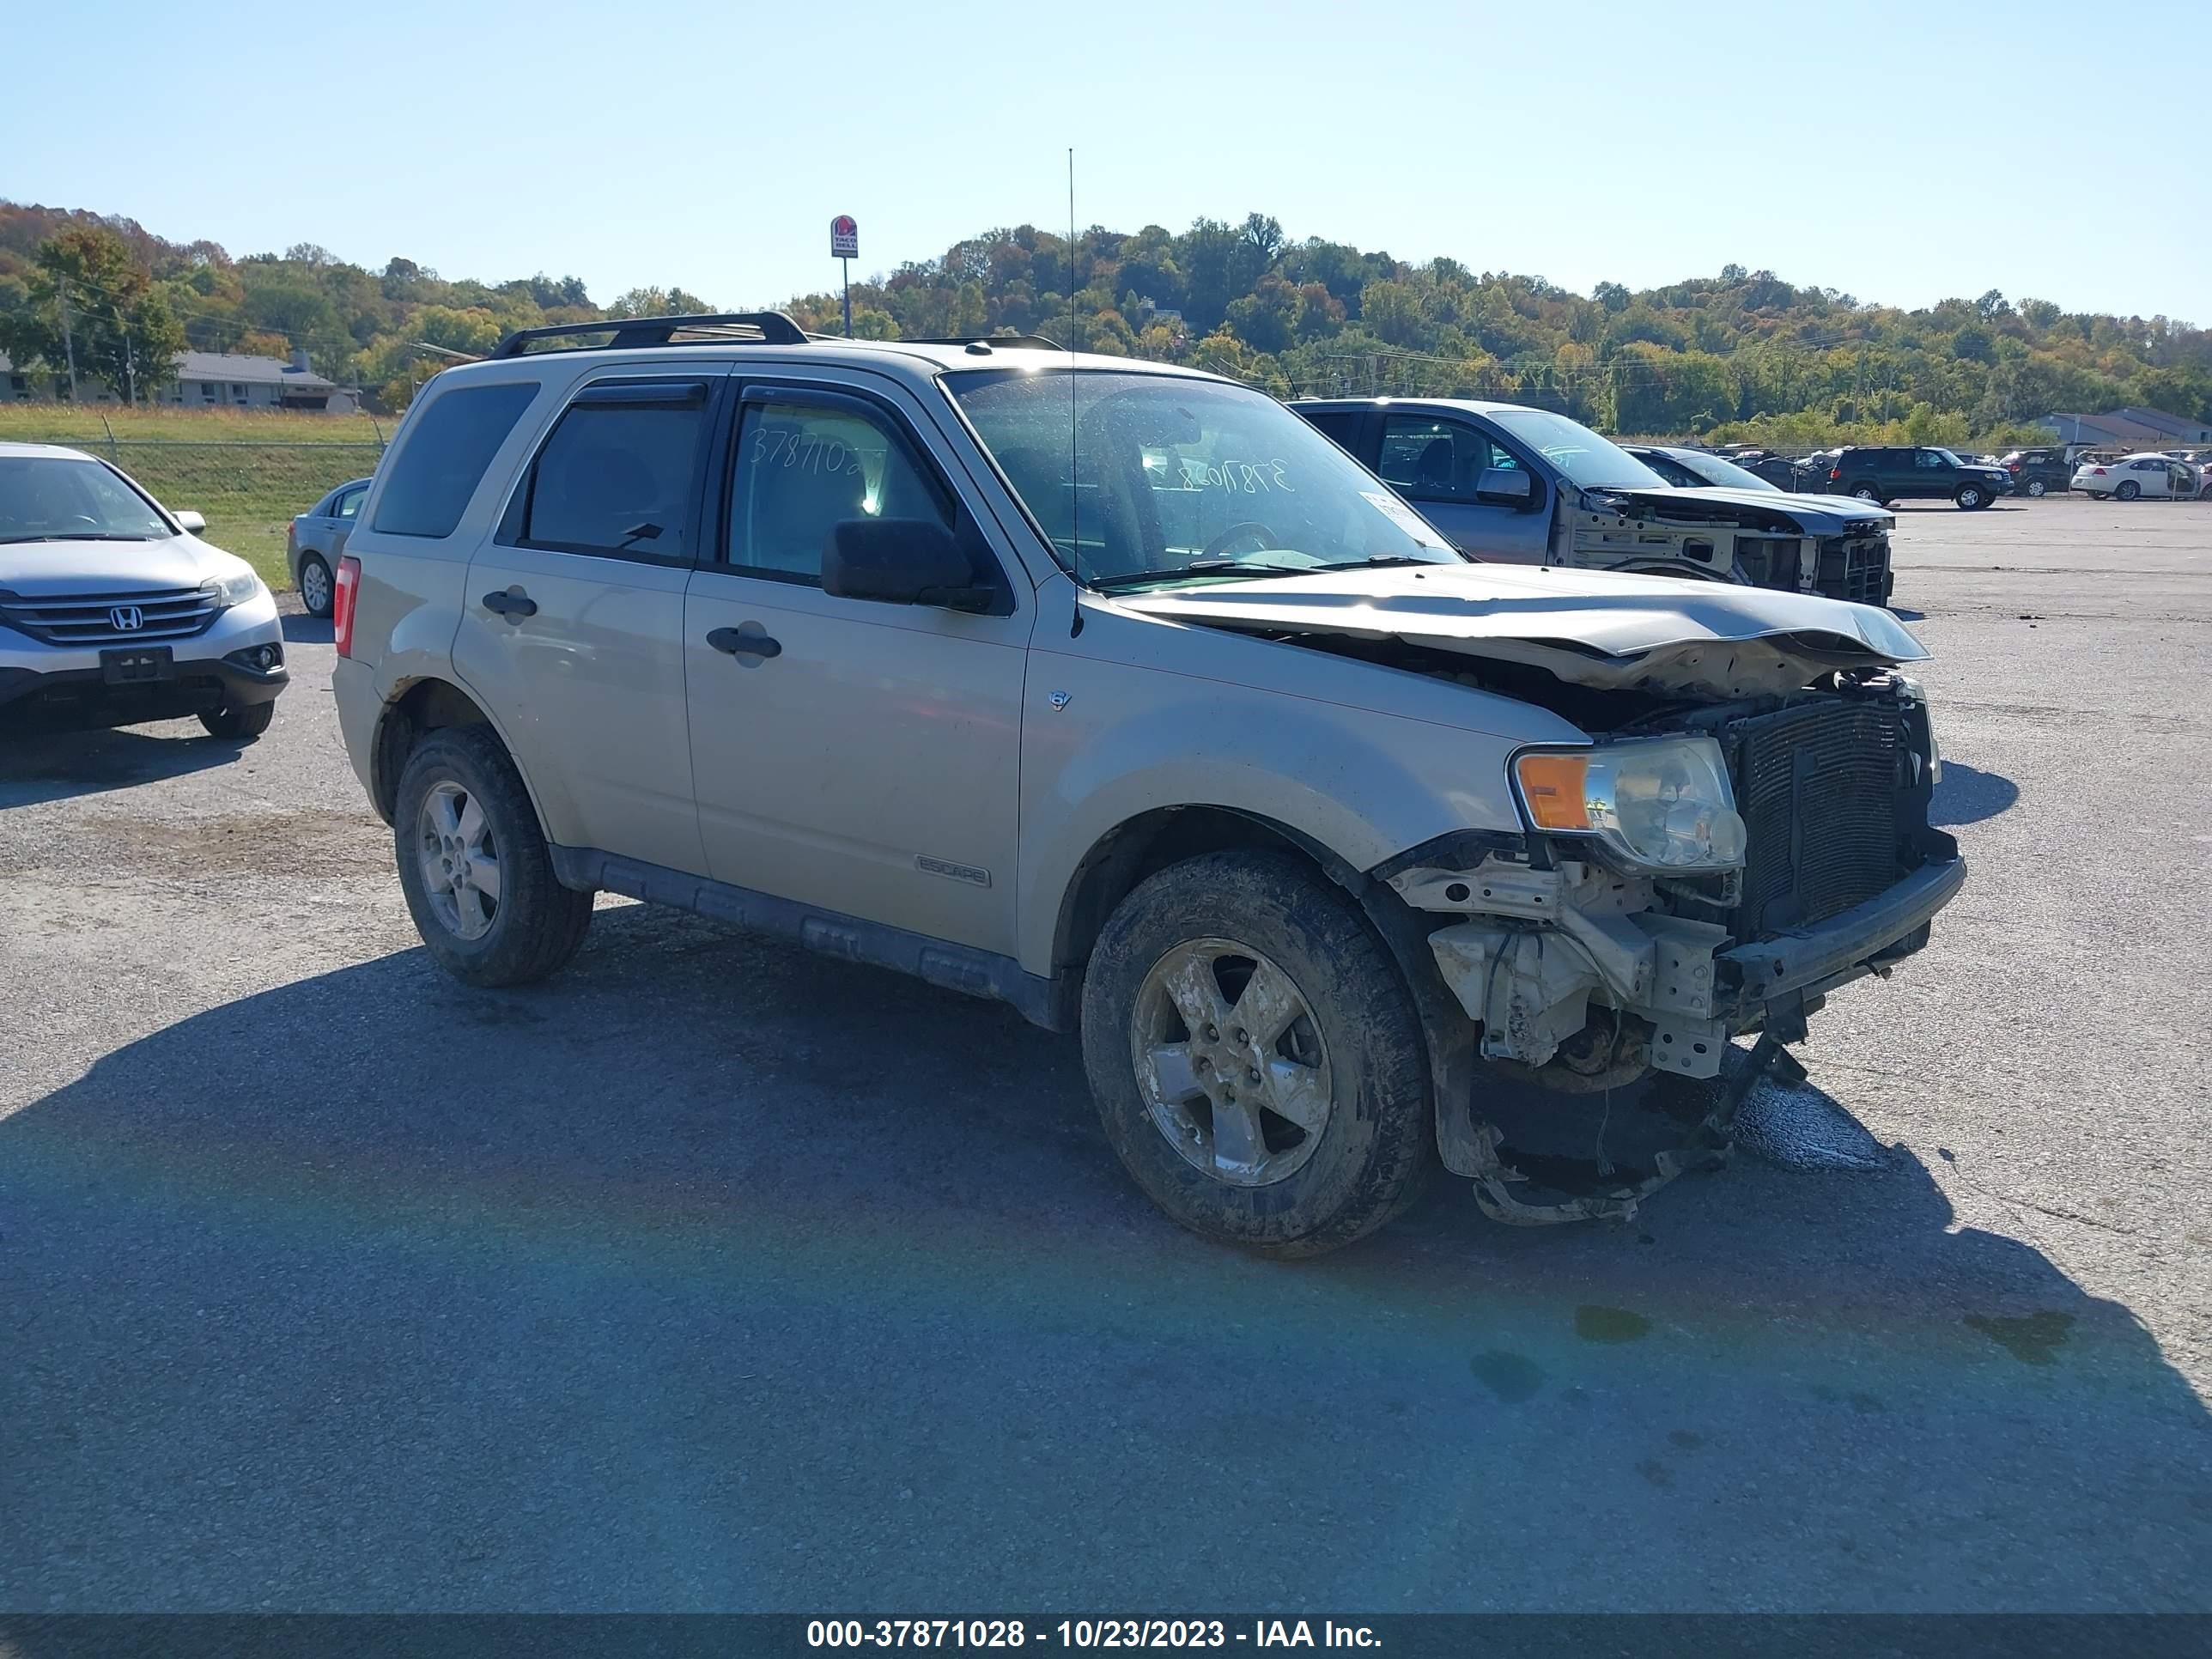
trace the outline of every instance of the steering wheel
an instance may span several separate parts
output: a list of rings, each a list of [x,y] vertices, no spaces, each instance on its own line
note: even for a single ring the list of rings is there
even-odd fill
[[[1258,550],[1278,550],[1281,545],[1268,526],[1257,521],[1246,520],[1232,525],[1209,540],[1201,551],[1200,558],[1216,558],[1223,556],[1224,550],[1241,536],[1250,535],[1258,538]]]

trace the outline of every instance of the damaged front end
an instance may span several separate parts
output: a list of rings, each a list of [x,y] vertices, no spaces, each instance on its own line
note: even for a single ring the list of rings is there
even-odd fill
[[[1805,592],[1870,605],[1887,605],[1893,588],[1888,513],[1803,506],[1793,497],[1685,488],[1664,489],[1589,489],[1562,510],[1555,524],[1551,562],[1577,568],[1703,575],[1778,591]]]
[[[1954,839],[1928,823],[1937,763],[1925,705],[1914,682],[1890,671],[1856,671],[1796,692],[1654,713],[1578,751],[1525,750],[1514,763],[1528,831],[1518,844],[1416,848],[1374,872],[1433,925],[1426,941],[1443,980],[1479,1033],[1479,1054],[1523,1080],[1573,1093],[1626,1086],[1651,1072],[1692,1079],[1718,1079],[1733,1037],[1759,1033],[1754,1066],[1717,1090],[1698,1132],[1636,1188],[1540,1207],[1514,1200],[1494,1131],[1476,1120],[1474,1103],[1441,1102],[1440,1141],[1454,1170],[1474,1176],[1486,1209],[1506,1221],[1552,1221],[1631,1213],[1644,1194],[1725,1146],[1728,1120],[1760,1069],[1791,1064],[1778,1045],[1800,1040],[1829,991],[1867,975],[1882,975],[1928,943],[1932,918],[1962,887],[1966,870]]]

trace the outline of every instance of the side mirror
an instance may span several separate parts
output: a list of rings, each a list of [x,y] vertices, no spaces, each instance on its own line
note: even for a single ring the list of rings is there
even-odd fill
[[[1480,475],[1475,493],[1478,501],[1524,510],[1534,505],[1535,498],[1534,478],[1527,471],[1517,468],[1487,468]]]
[[[186,509],[174,512],[173,515],[178,524],[186,532],[196,536],[204,534],[206,524],[204,515],[198,511]]]
[[[970,611],[988,611],[995,597],[990,587],[978,584],[971,562],[946,528],[933,520],[859,519],[833,524],[826,538],[822,562],[822,588],[829,595],[888,604],[916,605]]]

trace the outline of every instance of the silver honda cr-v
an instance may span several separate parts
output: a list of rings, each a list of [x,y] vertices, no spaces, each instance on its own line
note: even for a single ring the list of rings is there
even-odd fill
[[[288,682],[281,624],[271,592],[246,562],[201,540],[199,514],[171,513],[115,466],[72,448],[0,442],[0,733],[42,727],[109,726],[196,715],[212,736],[251,739],[268,729],[276,697]]]

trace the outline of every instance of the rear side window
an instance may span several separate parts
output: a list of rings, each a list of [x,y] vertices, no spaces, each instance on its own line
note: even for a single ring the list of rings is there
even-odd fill
[[[379,533],[435,538],[451,536],[490,461],[540,388],[535,381],[460,387],[439,396],[414,422],[385,483],[373,528]]]
[[[1310,423],[1348,452],[1354,451],[1358,416],[1355,413],[1340,412],[1308,413],[1300,411]]]
[[[610,382],[587,388],[563,414],[540,451],[528,483],[519,538],[526,545],[564,550],[677,560],[690,557],[692,507],[701,447],[708,425],[707,386],[702,383]]]

